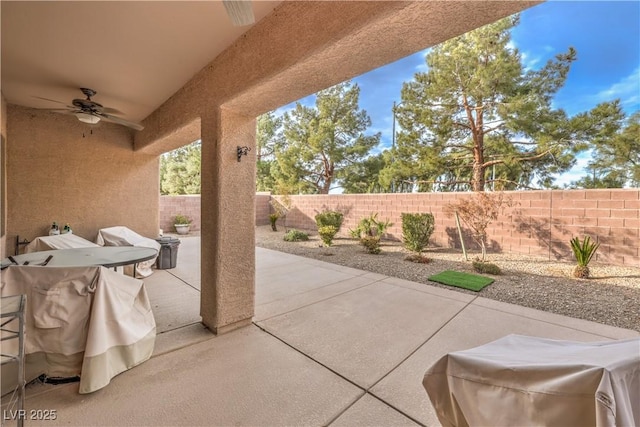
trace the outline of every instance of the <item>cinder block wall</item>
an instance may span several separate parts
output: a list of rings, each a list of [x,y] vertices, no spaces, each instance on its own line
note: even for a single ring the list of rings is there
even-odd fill
[[[179,196],[160,196],[159,215],[159,221],[160,227],[165,232],[174,232],[174,219],[175,215],[180,214],[184,215],[192,219],[191,231],[199,231],[201,222],[201,199],[199,195],[181,195]],[[260,192],[256,194],[255,210],[256,208],[255,219],[256,225],[265,225],[269,224],[270,204],[271,196],[269,192]]]
[[[595,260],[618,265],[640,266],[640,189],[607,189],[603,190],[568,190],[507,192],[513,203],[488,229],[489,250],[495,252],[510,252],[545,256],[549,259],[574,260],[568,241],[573,237],[588,235],[602,243]],[[314,215],[324,210],[339,210],[346,215],[340,235],[347,236],[349,228],[354,228],[360,219],[376,212],[379,219],[389,219],[394,223],[386,237],[401,240],[401,212],[431,212],[435,218],[435,229],[431,242],[434,246],[460,248],[460,241],[454,219],[444,214],[444,206],[461,198],[470,197],[471,193],[418,193],[412,194],[299,195],[290,197],[294,205],[286,218],[286,227],[315,231]],[[168,224],[170,216],[175,215],[177,207],[182,206],[180,212],[188,212],[182,198],[190,198],[190,216],[195,219],[199,214],[199,196],[161,196],[160,201],[160,224]],[[270,209],[268,193],[259,193],[256,197],[256,225],[268,225]],[[467,248],[477,251],[477,247],[463,223],[463,237]]]
[[[495,252],[511,252],[546,256],[550,259],[572,260],[573,256],[569,244],[571,237],[588,235],[602,242],[595,260],[618,265],[640,266],[640,189],[607,189],[603,190],[566,190],[506,192],[513,200],[514,206],[508,209],[488,228],[489,248]],[[380,219],[390,219],[394,224],[389,230],[388,238],[401,239],[401,212],[431,212],[435,218],[435,230],[431,241],[433,245],[444,247],[461,247],[454,219],[444,214],[444,206],[461,198],[469,197],[471,193],[418,193],[412,194],[305,195],[291,196],[294,207],[286,219],[286,226],[309,230],[315,230],[314,214],[327,209],[338,210],[346,214],[341,234],[347,236],[349,228],[355,227],[361,218],[377,212]],[[464,238],[467,247],[477,251],[476,245],[466,232]]]
[[[179,214],[190,218],[192,222],[190,227],[191,231],[199,231],[201,228],[201,199],[200,195],[183,195],[179,196],[160,196],[159,209],[159,227],[166,233],[175,233],[174,222],[174,217]]]
[[[265,225],[269,224],[269,215],[271,212],[271,208],[270,204],[271,196],[269,192],[256,192],[255,213],[255,221],[256,225]]]

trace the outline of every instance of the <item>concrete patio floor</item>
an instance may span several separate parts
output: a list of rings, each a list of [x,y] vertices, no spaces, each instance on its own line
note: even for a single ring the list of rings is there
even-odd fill
[[[145,281],[158,325],[156,349],[151,360],[114,378],[109,386],[89,395],[78,395],[78,384],[56,386],[33,384],[28,387],[25,409],[56,409],[57,421],[30,421],[27,425],[240,425],[244,426],[303,425],[362,426],[439,425],[421,383],[425,370],[447,352],[475,347],[512,333],[578,341],[598,341],[636,337],[640,333],[498,302],[474,296],[256,247],[256,312],[253,325],[218,337],[213,336],[199,322],[199,237],[185,237],[179,249],[177,269],[157,271]]]

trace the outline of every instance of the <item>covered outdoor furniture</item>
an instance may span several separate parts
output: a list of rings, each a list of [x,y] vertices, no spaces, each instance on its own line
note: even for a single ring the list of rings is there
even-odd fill
[[[25,253],[29,253],[49,250],[64,249],[88,247],[97,247],[97,244],[71,233],[67,233],[65,234],[37,237],[25,247]]]
[[[21,266],[11,266],[3,271],[0,290],[2,296],[27,294],[25,325],[26,381],[32,380],[42,374],[52,377],[71,377],[81,375],[79,393],[90,393],[107,385],[112,377],[149,359],[153,351],[156,333],[155,321],[143,282],[102,267],[45,267]],[[3,372],[3,393],[16,385],[5,383],[5,379],[15,378],[14,373]]]
[[[551,426],[640,426],[640,338],[618,341],[587,343],[555,340],[515,335],[510,335],[488,344],[468,350],[449,353],[436,362],[425,374],[423,384],[443,427],[476,425],[509,426],[544,425]]]
[[[121,226],[113,226],[115,227],[104,228],[99,230],[96,240],[96,244],[103,246],[130,246],[151,248],[156,250],[159,253],[161,246],[157,241],[140,235],[127,227]],[[138,263],[136,267],[136,273],[143,277],[147,277],[153,273],[152,268],[156,261],[155,258],[144,262]]]

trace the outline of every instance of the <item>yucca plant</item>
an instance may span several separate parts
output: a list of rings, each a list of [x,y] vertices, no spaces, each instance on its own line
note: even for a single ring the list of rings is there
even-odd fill
[[[574,277],[587,279],[590,275],[590,271],[588,265],[595,254],[600,244],[599,242],[594,241],[593,242],[589,236],[585,236],[584,240],[581,242],[579,238],[575,237],[570,240],[571,247],[578,263],[573,272]]]

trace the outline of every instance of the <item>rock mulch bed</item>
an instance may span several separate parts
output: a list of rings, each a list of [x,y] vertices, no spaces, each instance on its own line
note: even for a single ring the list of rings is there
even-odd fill
[[[438,284],[427,280],[428,276],[447,270],[475,273],[470,261],[466,261],[460,252],[447,249],[429,249],[425,254],[432,260],[426,264],[409,262],[404,260],[408,252],[397,242],[383,242],[381,255],[369,255],[355,240],[339,237],[329,249],[320,247],[321,242],[317,235],[310,233],[310,240],[306,242],[285,242],[283,226],[276,233],[268,226],[256,227],[256,242],[257,246],[404,279],[518,305],[618,327],[640,331],[640,268],[614,266],[596,263],[590,264],[592,278],[585,280],[570,277],[575,264],[518,254],[488,254],[488,261],[496,264],[502,269],[503,275],[494,276],[495,282],[478,293]],[[470,259],[478,255],[472,252]]]

